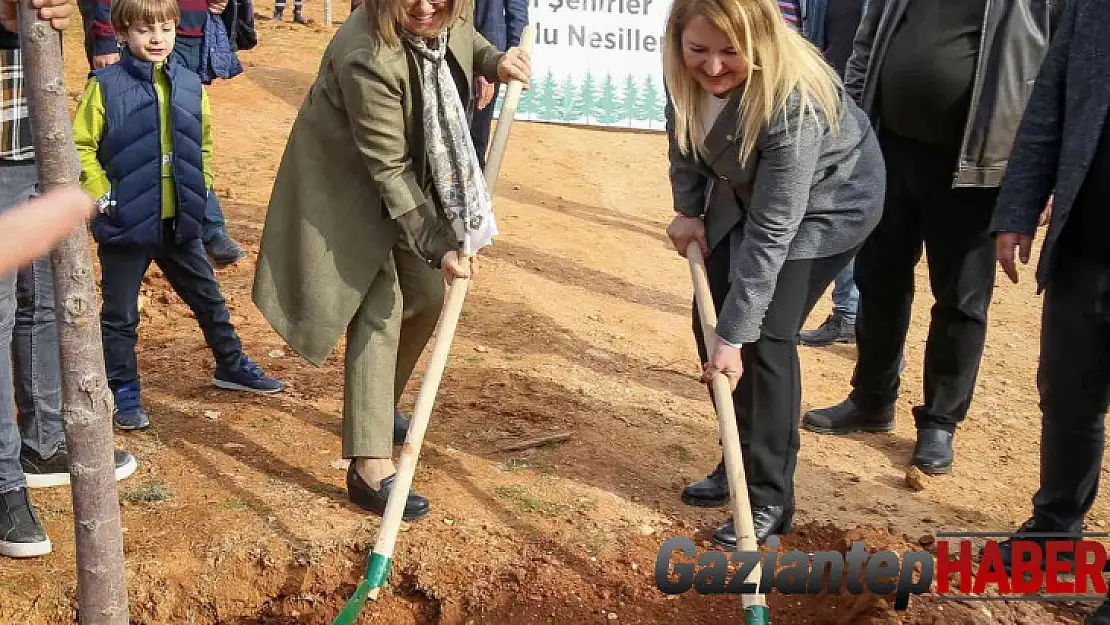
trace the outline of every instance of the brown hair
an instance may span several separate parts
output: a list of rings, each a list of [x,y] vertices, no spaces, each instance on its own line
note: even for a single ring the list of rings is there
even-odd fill
[[[110,12],[110,20],[118,36],[124,35],[131,26],[152,24],[156,22],[172,21],[176,23],[180,22],[181,16],[177,0],[112,0]]]
[[[411,0],[364,0],[361,5],[382,43],[391,48],[400,45],[402,33],[402,25]],[[444,23],[444,28],[453,25],[465,16],[472,14],[471,7],[471,0],[445,0],[448,7],[448,15]],[[422,2],[427,0],[416,0]]]

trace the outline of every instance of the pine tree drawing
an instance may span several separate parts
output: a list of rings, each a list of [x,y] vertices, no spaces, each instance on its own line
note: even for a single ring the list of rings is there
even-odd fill
[[[517,114],[522,115],[529,115],[536,112],[536,90],[539,86],[534,83],[529,89],[522,91],[517,108]],[[499,108],[504,101],[504,97],[499,97],[497,101]]]
[[[600,109],[599,103],[597,98],[595,81],[592,74],[588,70],[581,82],[573,108],[572,117],[576,119],[581,119],[588,123],[594,121],[599,117]]]
[[[561,85],[561,104],[559,114],[559,119],[563,121],[570,121],[575,118],[574,111],[574,105],[577,94],[576,86],[572,76],[568,74]]]
[[[611,75],[607,73],[601,84],[600,91],[600,95],[597,106],[598,112],[598,116],[597,121],[604,124],[612,124],[620,121],[619,104],[617,100],[616,87]]]
[[[633,75],[628,75],[626,79],[618,114],[620,120],[624,121],[626,120],[630,123],[637,118],[637,113],[640,106],[640,94]]]
[[[637,120],[646,121],[663,121],[663,111],[662,94],[655,84],[653,78],[649,75],[645,79],[636,118]]]
[[[552,72],[548,70],[539,89],[536,113],[540,119],[548,121],[558,119],[561,96],[556,80]]]

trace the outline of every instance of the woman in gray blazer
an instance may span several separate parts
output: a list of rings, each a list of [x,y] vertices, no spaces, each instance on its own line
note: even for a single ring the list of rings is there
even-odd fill
[[[722,372],[732,383],[757,538],[761,544],[771,533],[788,533],[794,509],[793,478],[799,444],[801,386],[796,337],[808,313],[836,275],[848,262],[880,219],[885,188],[885,170],[878,143],[866,117],[844,93],[838,77],[813,46],[784,23],[775,0],[675,0],[667,23],[664,70],[668,90],[667,125],[670,142],[670,172],[676,216],[667,231],[680,255],[692,241],[700,242],[719,319],[713,359],[706,355],[695,310],[694,331],[706,370],[703,382]],[[710,476],[685,488],[682,499],[689,504],[715,508],[728,502],[729,491],[722,461]],[[731,519],[713,535],[716,543],[734,548],[736,538]]]

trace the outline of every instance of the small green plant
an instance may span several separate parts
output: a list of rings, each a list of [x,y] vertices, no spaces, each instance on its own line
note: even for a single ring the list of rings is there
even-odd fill
[[[243,502],[234,498],[226,500],[223,504],[223,508],[227,510],[243,510],[247,508],[247,505]]]
[[[523,512],[537,514],[550,517],[560,515],[567,507],[563,505],[541,500],[532,495],[526,487],[518,485],[500,486],[493,488],[494,494],[513,503]]]
[[[166,484],[156,477],[152,478],[135,486],[124,493],[122,497],[123,500],[132,503],[154,503],[168,500],[171,496],[171,492]]]

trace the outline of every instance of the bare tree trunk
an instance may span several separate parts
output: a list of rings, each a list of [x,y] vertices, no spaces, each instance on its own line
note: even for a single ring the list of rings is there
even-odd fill
[[[77,228],[52,254],[62,373],[62,412],[69,455],[76,540],[79,623],[83,625],[127,625],[129,619],[120,510],[115,478],[113,435],[111,421],[112,397],[107,387],[94,280],[86,227]],[[19,7],[25,75],[40,180],[45,190],[77,184],[79,171],[64,85],[60,35],[29,6]]]

